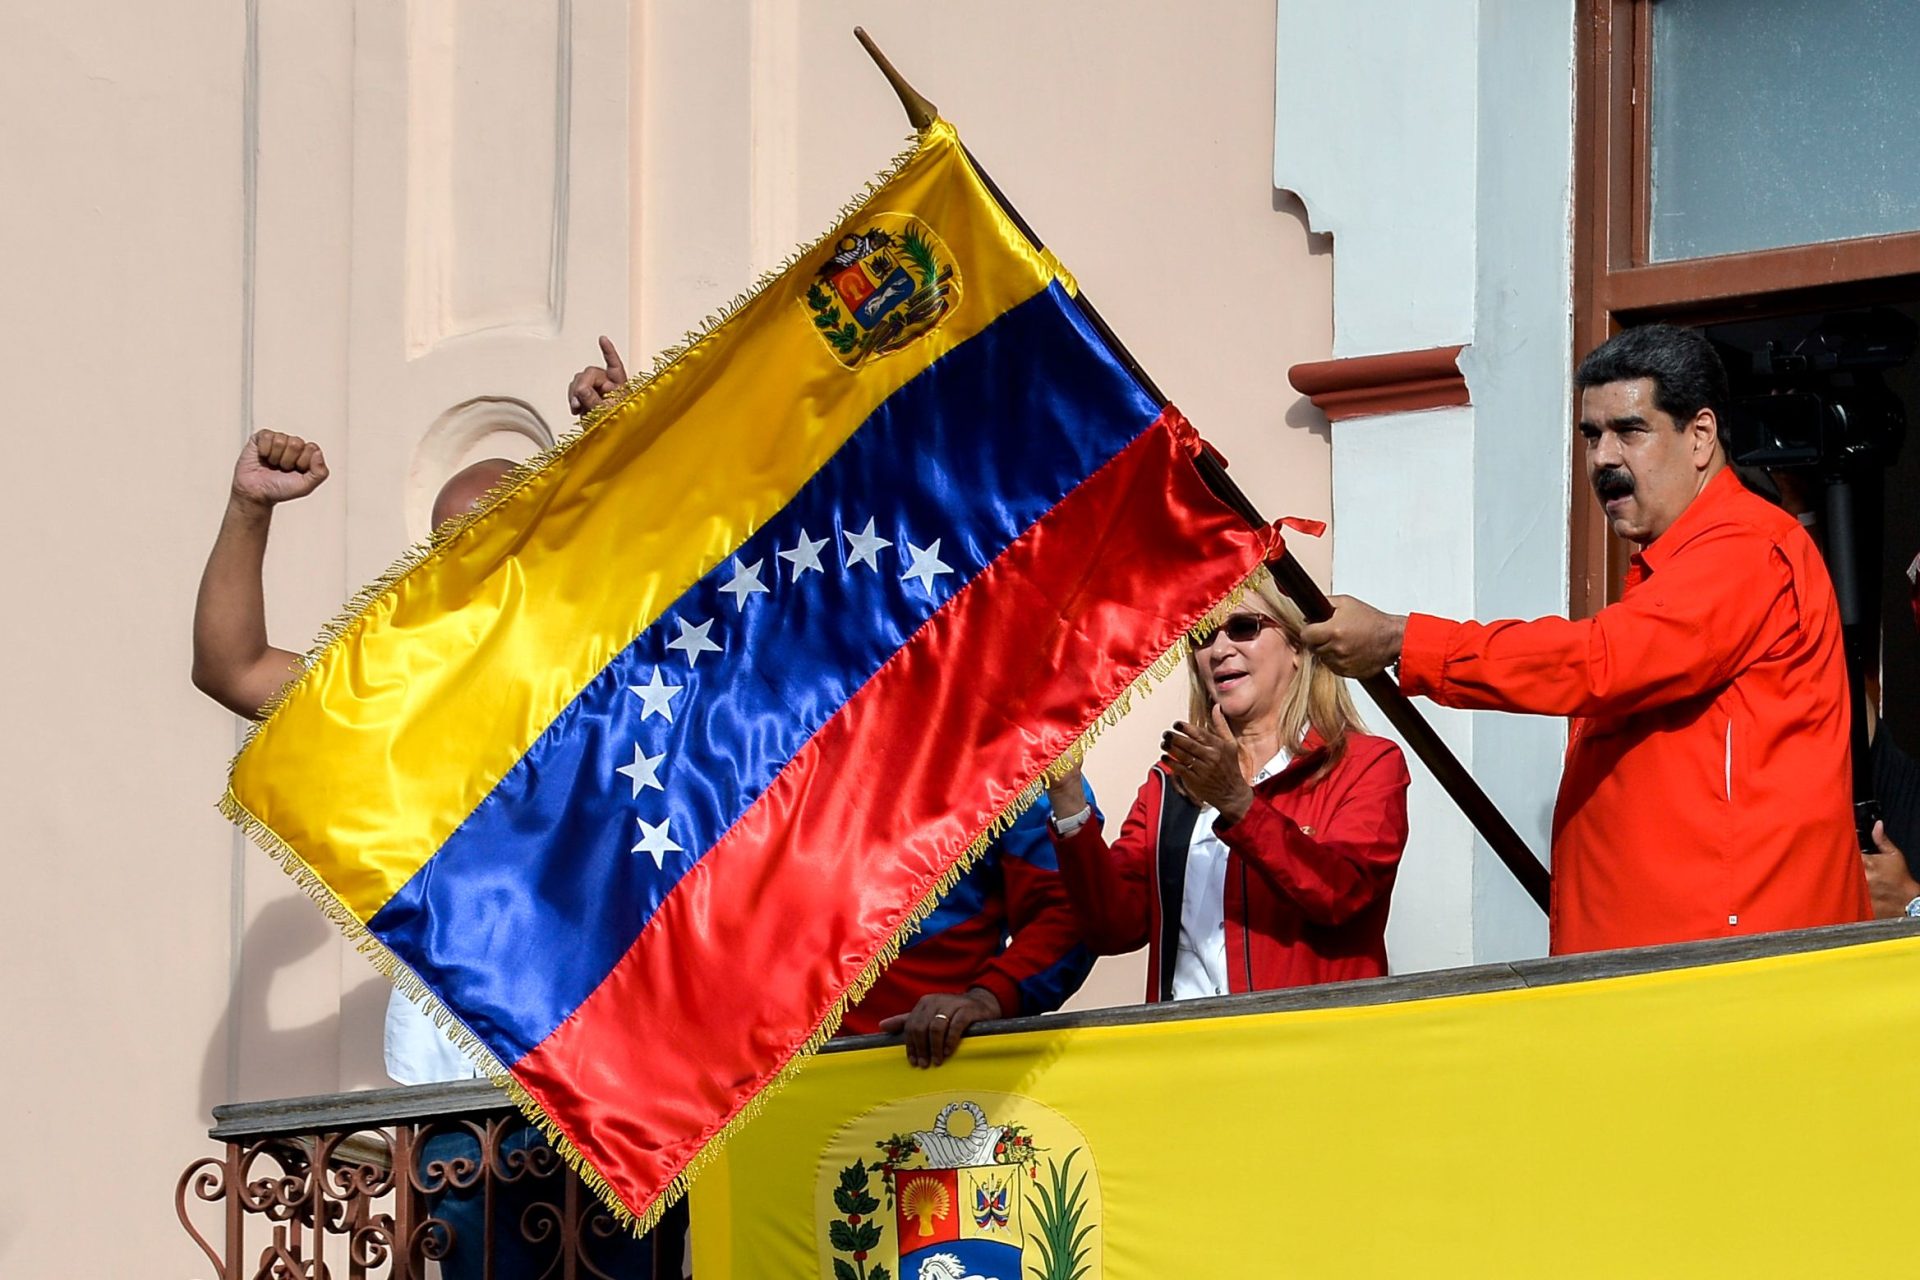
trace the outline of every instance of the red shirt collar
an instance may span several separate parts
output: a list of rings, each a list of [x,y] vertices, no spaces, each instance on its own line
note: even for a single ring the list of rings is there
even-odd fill
[[[1631,562],[1642,576],[1656,571],[1698,533],[1718,522],[1722,512],[1744,489],[1732,467],[1727,465],[1707,483],[1669,528],[1645,548],[1632,554]]]

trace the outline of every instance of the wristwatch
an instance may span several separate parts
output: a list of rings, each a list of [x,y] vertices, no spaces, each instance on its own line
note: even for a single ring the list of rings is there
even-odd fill
[[[1904,912],[1905,916],[1911,918],[1920,918],[1920,896],[1916,896],[1905,905]]]
[[[1062,817],[1055,816],[1051,820],[1054,830],[1063,837],[1072,836],[1092,818],[1091,805],[1087,805],[1076,813]]]

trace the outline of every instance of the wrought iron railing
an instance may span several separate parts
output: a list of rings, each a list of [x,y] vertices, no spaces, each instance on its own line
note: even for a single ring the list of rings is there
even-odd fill
[[[210,1134],[225,1150],[190,1164],[177,1183],[176,1206],[182,1224],[220,1280],[360,1280],[361,1276],[413,1280],[437,1273],[448,1280],[584,1280],[589,1277],[623,1280],[654,1274],[677,1277],[681,1241],[662,1231],[648,1241],[633,1240],[494,1086],[473,1081],[221,1106]]]
[[[427,1280],[435,1266],[443,1280],[567,1280],[680,1275],[681,1226],[638,1243],[611,1216],[489,1083],[474,1081],[216,1107],[212,1136],[224,1153],[194,1161],[180,1177],[175,1196],[180,1220],[220,1280]],[[1254,994],[1012,1020],[979,1027],[974,1035],[1373,1004],[1574,982],[1872,942],[1920,932],[1920,922],[1902,920],[1577,956],[1530,960]],[[861,1037],[830,1044],[831,1053],[883,1044],[882,1037]]]

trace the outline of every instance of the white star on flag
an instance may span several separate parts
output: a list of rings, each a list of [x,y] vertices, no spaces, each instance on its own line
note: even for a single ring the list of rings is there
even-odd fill
[[[798,546],[790,550],[778,552],[779,557],[788,561],[792,566],[792,581],[796,581],[807,570],[824,571],[820,556],[820,550],[828,545],[828,539],[813,540],[803,528],[800,533]]]
[[[857,533],[842,531],[848,541],[850,550],[847,562],[849,567],[865,564],[876,569],[878,552],[893,545],[890,540],[875,535],[875,520],[870,517],[864,530]]]
[[[656,756],[646,756],[637,742],[634,746],[634,757],[632,763],[618,768],[615,772],[629,777],[632,784],[632,797],[636,799],[644,788],[666,790],[658,778],[659,767],[666,757],[664,753]]]
[[[698,656],[703,652],[721,652],[721,647],[708,637],[713,624],[711,619],[694,626],[688,623],[685,618],[676,618],[681,634],[668,643],[666,648],[686,653],[690,666],[697,665]]]
[[[769,593],[769,588],[761,581],[760,572],[765,560],[758,560],[750,565],[744,565],[736,558],[733,578],[719,589],[724,592],[733,594],[736,609],[743,609],[747,599],[751,594]]]
[[[660,670],[656,667],[648,684],[629,686],[631,692],[643,700],[642,722],[657,714],[672,723],[671,699],[681,691],[684,686],[662,682]]]
[[[673,841],[668,832],[670,818],[658,824],[649,824],[645,820],[636,818],[641,834],[640,839],[629,852],[643,852],[652,856],[658,869],[664,869],[664,854],[671,852],[682,852],[682,847]]]
[[[931,593],[933,578],[939,575],[953,572],[952,568],[937,558],[942,539],[935,539],[929,547],[924,549],[914,546],[909,540],[907,547],[910,558],[910,565],[902,576],[902,581],[918,578],[924,588]]]

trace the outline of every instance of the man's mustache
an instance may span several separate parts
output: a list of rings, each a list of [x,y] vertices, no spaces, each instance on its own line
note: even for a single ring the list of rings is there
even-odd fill
[[[1634,481],[1631,473],[1622,467],[1608,467],[1595,472],[1591,481],[1593,489],[1603,502],[1632,495],[1634,491]]]

